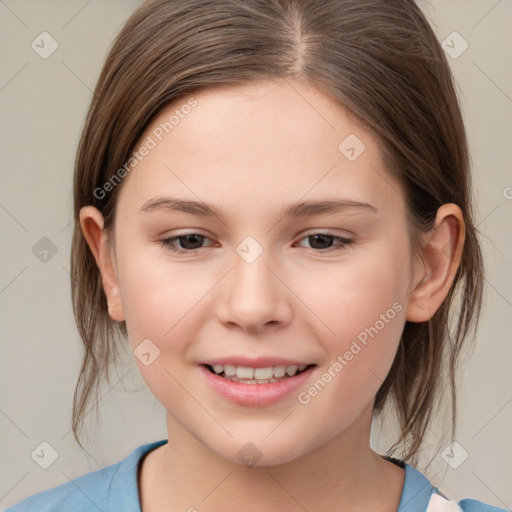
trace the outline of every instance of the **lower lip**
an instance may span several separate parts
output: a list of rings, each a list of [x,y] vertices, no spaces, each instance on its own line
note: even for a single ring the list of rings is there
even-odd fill
[[[252,407],[264,406],[272,404],[277,402],[294,391],[301,387],[314,371],[317,366],[311,366],[299,374],[282,380],[277,382],[264,384],[246,384],[232,381],[219,376],[210,372],[206,366],[200,364],[200,369],[209,384],[216,391],[223,396],[240,405]]]

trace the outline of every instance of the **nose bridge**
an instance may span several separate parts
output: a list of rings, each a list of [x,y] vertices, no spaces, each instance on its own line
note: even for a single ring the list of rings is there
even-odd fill
[[[233,281],[232,285],[235,293],[244,301],[255,302],[261,299],[270,300],[274,293],[275,278],[268,267],[272,267],[271,249],[263,247],[263,240],[261,243],[251,236],[247,236],[235,249],[236,255],[234,258]]]
[[[219,313],[221,321],[238,323],[241,327],[256,328],[270,322],[284,319],[285,305],[284,288],[274,274],[280,264],[272,259],[271,250],[263,248],[263,243],[258,242],[254,237],[248,236],[236,247],[232,262],[233,268],[222,292],[223,297],[219,303]]]

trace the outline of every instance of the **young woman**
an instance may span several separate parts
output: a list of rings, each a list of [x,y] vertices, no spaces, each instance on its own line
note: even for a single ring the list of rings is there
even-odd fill
[[[77,154],[74,184],[75,225],[71,269],[74,312],[86,352],[75,396],[73,424],[76,439],[88,403],[123,343],[129,346],[146,385],[166,410],[168,438],[138,447],[127,459],[21,501],[8,511],[305,511],[500,511],[470,497],[455,503],[414,467],[444,383],[453,387],[457,356],[477,321],[482,297],[483,263],[474,222],[467,142],[447,60],[428,22],[413,0],[162,0],[143,3],[126,23],[107,58],[94,95]],[[371,421],[390,407],[400,422],[401,436],[385,456],[370,448]],[[458,309],[451,337],[449,318]],[[455,427],[455,404],[453,400],[452,438]]]

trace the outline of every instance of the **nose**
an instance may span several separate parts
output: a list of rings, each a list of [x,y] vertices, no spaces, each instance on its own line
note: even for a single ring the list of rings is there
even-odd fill
[[[278,264],[270,258],[270,251],[265,251],[250,263],[236,253],[233,259],[233,268],[223,280],[222,285],[218,289],[217,304],[217,319],[228,328],[238,328],[247,332],[258,333],[270,329],[276,330],[288,324],[291,317],[291,307],[290,302],[292,294],[285,284],[286,279]]]

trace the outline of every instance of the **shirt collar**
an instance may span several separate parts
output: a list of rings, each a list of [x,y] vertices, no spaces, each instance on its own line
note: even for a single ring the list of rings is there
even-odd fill
[[[403,488],[398,510],[397,512],[409,512],[412,510],[419,512],[424,512],[426,511],[432,495],[437,490],[423,474],[415,468],[402,460],[387,456],[381,456],[385,459],[401,467],[405,470],[405,475]]]

